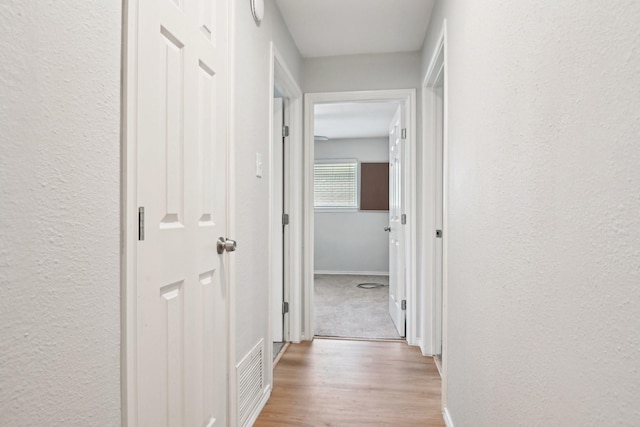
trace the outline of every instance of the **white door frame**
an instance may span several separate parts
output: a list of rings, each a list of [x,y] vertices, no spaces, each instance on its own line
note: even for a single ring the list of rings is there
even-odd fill
[[[302,329],[300,337],[304,340],[313,340],[315,329],[313,320],[314,262],[314,222],[313,191],[314,139],[314,105],[324,103],[351,102],[377,102],[394,101],[403,104],[406,112],[407,142],[405,157],[408,161],[408,202],[406,232],[407,246],[406,261],[409,263],[406,294],[407,304],[407,323],[406,338],[409,345],[417,344],[416,328],[417,324],[416,295],[417,291],[416,274],[416,239],[415,235],[416,225],[416,161],[415,157],[416,147],[416,89],[400,89],[398,90],[387,90],[311,93],[305,94],[304,109],[305,113],[304,164],[304,248],[302,292],[304,303],[304,312],[300,322]]]
[[[136,309],[137,287],[136,278],[137,266],[136,251],[138,239],[137,186],[137,105],[137,66],[138,48],[137,31],[139,0],[126,0],[124,4],[122,66],[121,107],[121,174],[120,178],[121,198],[121,234],[121,350],[120,354],[121,366],[121,423],[123,427],[137,426],[136,397],[137,356],[136,351]],[[227,67],[228,87],[227,98],[230,102],[227,120],[223,123],[227,128],[227,169],[229,173],[227,185],[227,221],[228,235],[235,235],[233,221],[235,209],[233,170],[232,117],[232,97],[229,88],[233,88],[233,53],[231,48],[233,44],[233,7],[229,1],[227,9],[228,13],[227,19],[228,61]],[[234,317],[232,310],[232,294],[226,300],[227,324],[227,399],[228,403],[227,418],[230,423],[234,422],[235,393],[230,386],[235,383],[235,345],[232,321]],[[230,291],[234,289],[234,257],[228,257],[229,271],[228,283]]]
[[[295,320],[300,318],[302,302],[299,287],[292,286],[293,283],[300,283],[302,271],[302,157],[302,92],[285,63],[283,57],[272,41],[271,48],[269,112],[270,121],[269,170],[270,205],[269,210],[269,248],[275,247],[272,242],[281,235],[274,236],[271,225],[282,220],[279,214],[281,207],[276,205],[273,192],[283,190],[274,187],[273,171],[275,166],[280,167],[282,162],[274,157],[274,144],[282,144],[282,140],[274,137],[274,126],[282,126],[273,122],[273,106],[274,90],[275,86],[285,98],[284,120],[291,130],[284,148],[285,155],[289,160],[283,176],[287,184],[286,207],[290,220],[286,234],[284,259],[285,273],[284,299],[289,303],[290,311],[284,320],[284,332],[283,337],[284,341],[300,342],[300,322]],[[269,250],[269,323],[273,317],[271,299],[274,285],[272,270],[278,268],[282,268],[282,257]],[[270,326],[268,340],[268,353],[273,361],[272,330]],[[268,383],[272,382],[272,368],[268,372]]]
[[[424,228],[426,232],[423,249],[425,265],[425,287],[422,304],[422,312],[429,315],[423,316],[423,326],[424,335],[422,350],[423,354],[434,354],[437,336],[435,329],[437,324],[435,304],[436,282],[435,274],[436,240],[435,234],[436,224],[435,208],[436,202],[436,164],[437,160],[436,147],[439,138],[442,138],[443,186],[442,209],[443,213],[442,294],[442,362],[441,370],[442,380],[442,408],[447,417],[447,366],[448,270],[448,237],[449,233],[448,220],[448,112],[446,19],[433,53],[422,84],[424,151],[421,159],[423,170],[431,172],[422,174],[422,187],[428,192],[424,198],[422,207]],[[439,115],[437,103],[436,86],[440,77],[444,79],[443,88],[442,128],[440,133],[435,123]]]

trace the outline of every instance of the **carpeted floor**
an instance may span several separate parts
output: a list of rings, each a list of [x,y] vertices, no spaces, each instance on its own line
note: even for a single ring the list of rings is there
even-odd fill
[[[285,343],[283,342],[273,342],[273,360],[275,360],[283,347]]]
[[[388,312],[388,276],[321,275],[315,275],[315,301],[314,306],[316,336],[358,338],[400,339]],[[387,286],[370,289],[363,289],[356,286],[361,283],[380,283]]]

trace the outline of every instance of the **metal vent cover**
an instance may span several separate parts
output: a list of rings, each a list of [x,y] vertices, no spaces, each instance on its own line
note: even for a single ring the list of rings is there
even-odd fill
[[[244,358],[237,366],[238,414],[239,425],[243,426],[248,426],[248,422],[253,412],[259,403],[263,394],[264,380],[263,357],[264,341],[262,339]]]

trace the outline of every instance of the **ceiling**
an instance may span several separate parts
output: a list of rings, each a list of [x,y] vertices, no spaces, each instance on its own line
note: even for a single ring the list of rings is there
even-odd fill
[[[300,52],[303,57],[314,57],[420,51],[425,37],[433,6],[435,0],[275,0]],[[388,136],[388,128],[398,104],[362,102],[350,103],[318,104],[315,108],[315,135],[321,135],[333,139],[380,137]]]
[[[399,104],[395,102],[361,102],[357,103],[344,103],[316,104],[314,114],[314,136],[325,136],[331,139],[387,137],[390,123]]]
[[[376,53],[410,52],[421,49],[429,21],[434,0],[276,0],[277,4],[302,56],[309,57],[331,56]]]

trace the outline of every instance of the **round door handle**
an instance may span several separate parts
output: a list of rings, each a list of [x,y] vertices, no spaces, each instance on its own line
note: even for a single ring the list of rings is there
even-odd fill
[[[391,231],[391,227],[390,226],[386,226],[385,228],[384,226],[384,231],[390,232]]]
[[[217,242],[217,250],[218,254],[221,254],[226,251],[227,252],[232,252],[236,251],[237,247],[237,245],[236,241],[222,237],[220,237]]]

